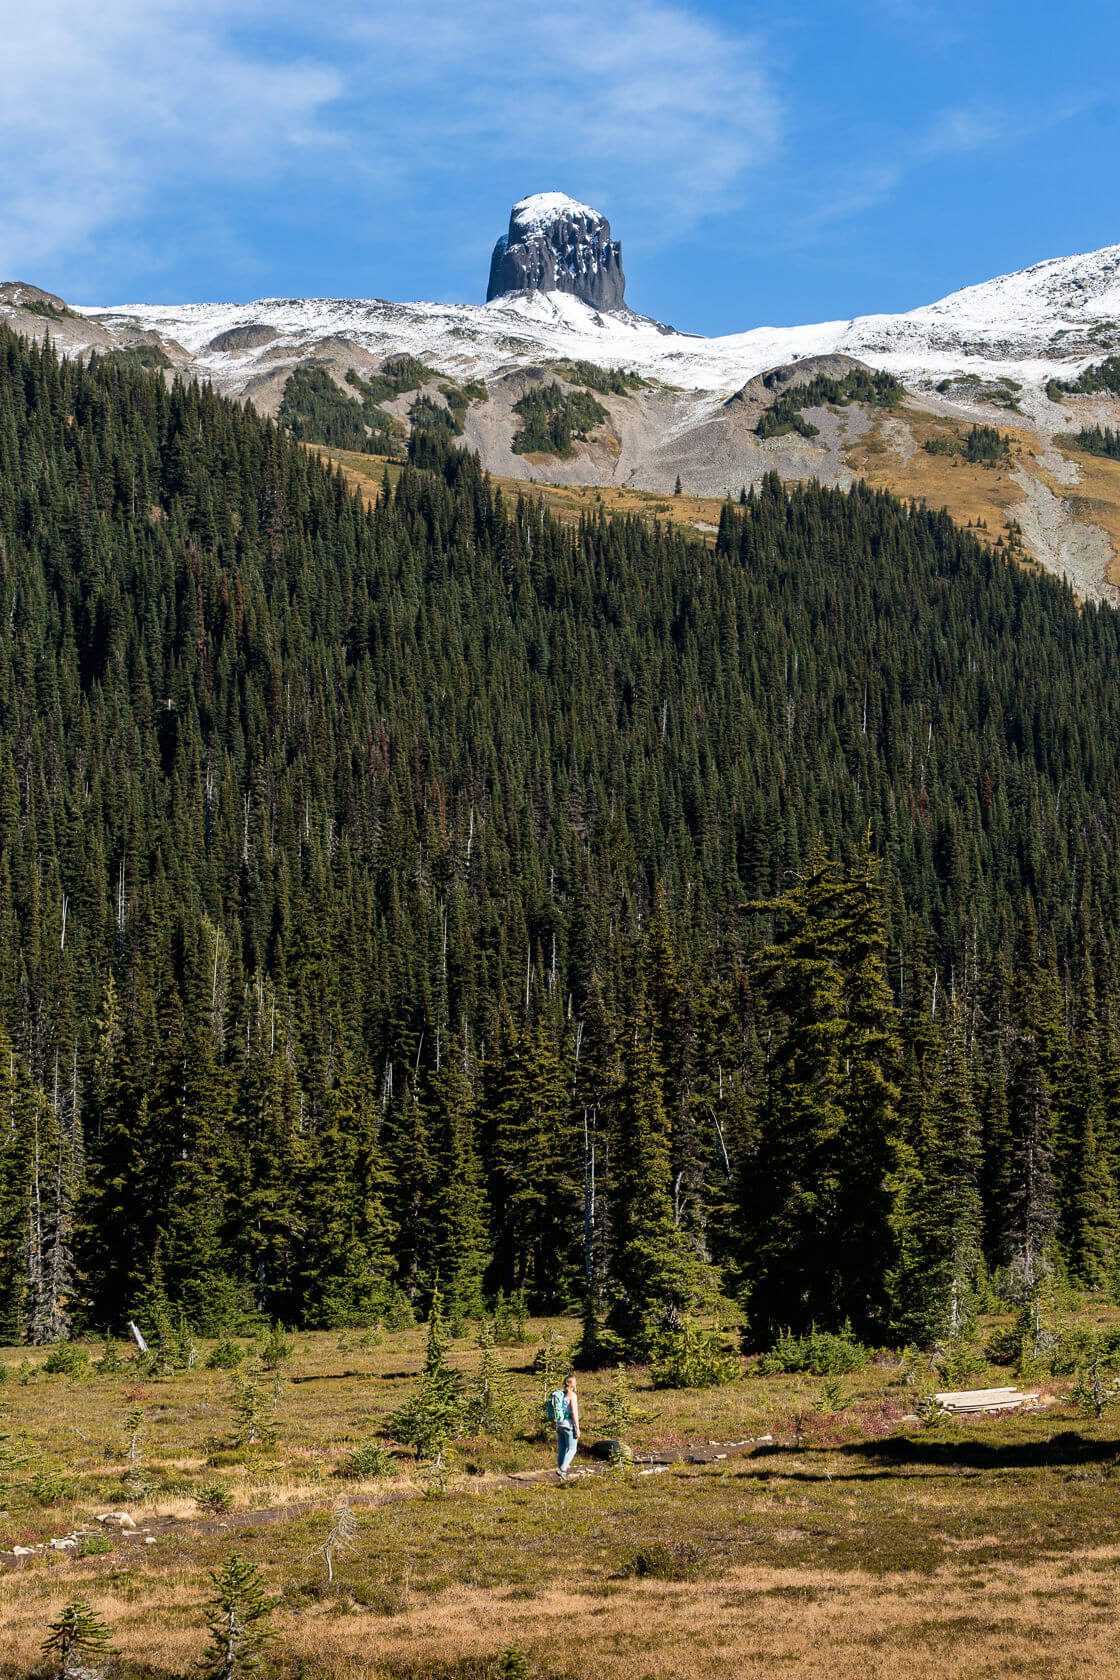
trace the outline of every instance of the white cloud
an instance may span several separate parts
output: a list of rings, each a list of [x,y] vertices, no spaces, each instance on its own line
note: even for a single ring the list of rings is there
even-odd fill
[[[404,0],[340,0],[317,11],[299,0],[49,0],[0,0],[0,191],[0,277],[34,275],[94,253],[104,241],[130,244],[156,264],[146,218],[171,195],[184,193],[185,213],[195,213],[208,188],[305,190],[314,169],[346,170],[403,204],[417,187],[445,181],[449,192],[470,173],[524,172],[524,191],[557,185],[642,207],[673,231],[734,200],[750,170],[773,154],[782,122],[757,40],[722,29],[680,0],[561,0],[539,11],[518,0]]]
[[[3,96],[0,100],[0,176],[5,210],[0,225],[0,274],[27,272],[90,247],[105,230],[139,222],[157,194],[186,180],[249,179],[274,172],[277,158],[327,140],[319,127],[321,110],[342,91],[341,77],[330,65],[307,60],[273,63],[237,44],[232,27],[258,17],[256,4],[214,6],[207,0],[99,0],[97,7],[50,0],[26,7],[1,3]]]
[[[440,111],[438,145],[469,141],[471,158],[504,159],[537,169],[551,156],[558,172],[574,169],[605,193],[612,186],[630,201],[655,206],[679,226],[727,204],[751,169],[773,156],[783,120],[760,38],[752,32],[732,33],[684,6],[663,0],[574,0],[538,9],[510,0],[480,0],[468,9],[440,0],[414,0],[405,14],[376,6],[371,15],[353,22],[354,35],[368,48],[378,87],[391,95],[395,79],[418,88],[451,90]],[[417,143],[430,147],[432,110],[419,107],[407,123]]]

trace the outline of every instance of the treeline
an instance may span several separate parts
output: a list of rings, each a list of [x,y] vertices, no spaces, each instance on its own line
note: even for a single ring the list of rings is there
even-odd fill
[[[1093,427],[1082,429],[1073,440],[1076,447],[1088,453],[1107,458],[1120,459],[1120,432],[1110,428]]]
[[[286,381],[279,411],[279,422],[298,440],[403,459],[407,429],[402,421],[389,414],[379,405],[420,389],[437,378],[435,371],[407,353],[387,358],[380,370],[363,377],[353,368],[347,369],[347,383],[357,395],[351,396],[339,386],[325,367],[297,367]],[[434,415],[439,417],[434,423],[457,434],[462,424],[431,398],[420,396],[409,411],[414,424],[432,425]],[[465,412],[469,399],[457,386],[442,387],[451,408]]]
[[[593,429],[608,419],[608,411],[585,389],[566,391],[558,382],[531,389],[512,406],[523,423],[514,434],[510,446],[514,453],[542,452],[566,458],[573,454],[573,440],[585,441]]]
[[[592,362],[577,359],[573,361],[562,361],[552,364],[569,384],[582,386],[602,394],[626,395],[634,390],[643,388],[647,382],[635,372],[614,368],[606,368]]]
[[[600,516],[568,528],[531,501],[508,502],[437,430],[414,435],[411,462],[371,510],[283,431],[209,391],[97,359],[82,366],[0,334],[0,1239],[0,1330],[37,1340],[182,1310],[200,1331],[259,1315],[327,1326],[426,1305],[437,1282],[453,1311],[520,1290],[535,1307],[584,1306],[587,1354],[650,1353],[692,1304],[730,1299],[745,1313],[747,1340],[849,1318],[860,1334],[930,1338],[965,1320],[991,1270],[1021,1293],[1054,1267],[1092,1289],[1115,1279],[1120,1080],[1118,1043],[1120,620],[988,553],[947,519],[866,490],[784,489],[776,477],[723,513],[714,550],[669,528]]]
[[[279,411],[280,424],[298,440],[338,448],[403,458],[405,426],[378,406],[367,391],[360,398],[347,395],[325,368],[295,368],[286,382]]]
[[[820,429],[804,418],[801,410],[830,404],[846,406],[853,402],[862,402],[874,407],[891,407],[902,397],[902,384],[889,373],[858,367],[838,378],[820,374],[807,382],[782,392],[760,417],[755,428],[756,434],[762,438],[781,436],[793,431],[807,438],[818,435]]]
[[[940,434],[925,441],[923,448],[927,453],[959,456],[968,463],[994,466],[1009,465],[1012,458],[1009,438],[996,427],[982,424],[973,424],[963,438],[957,430],[951,435]]]
[[[1065,394],[1120,394],[1120,356],[1111,356],[1096,364],[1088,366],[1074,379],[1066,381],[1055,379],[1049,381],[1046,388],[1048,398],[1052,401],[1059,401]]]

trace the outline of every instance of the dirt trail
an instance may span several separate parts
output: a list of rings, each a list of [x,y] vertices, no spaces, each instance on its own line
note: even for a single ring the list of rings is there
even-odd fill
[[[354,1507],[378,1507],[424,1496],[424,1488],[414,1484],[390,1485],[376,1493],[346,1495],[343,1483],[331,1499],[298,1501],[218,1516],[154,1516],[129,1527],[91,1525],[29,1549],[0,1551],[0,1572],[21,1566],[25,1559],[53,1551],[72,1551],[68,1543],[83,1534],[112,1532],[119,1535],[123,1550],[132,1545],[138,1548],[169,1535],[208,1535],[254,1531],[318,1511],[326,1511],[343,1500]],[[633,1454],[632,1473],[639,1475],[659,1474],[673,1464],[712,1464],[747,1455],[757,1448],[772,1445],[771,1435],[732,1442],[690,1443],[677,1451]],[[509,1487],[556,1485],[556,1468],[547,1467],[537,1470],[515,1473],[489,1473],[468,1479],[465,1489],[476,1494],[491,1494]],[[568,1472],[571,1481],[603,1476],[611,1470],[609,1462],[586,1459]]]

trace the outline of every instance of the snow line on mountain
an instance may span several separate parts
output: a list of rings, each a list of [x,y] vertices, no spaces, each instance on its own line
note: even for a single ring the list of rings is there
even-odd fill
[[[182,346],[196,364],[215,375],[270,365],[286,349],[305,349],[318,338],[342,336],[370,354],[421,353],[443,372],[494,373],[541,360],[566,356],[634,370],[646,377],[691,390],[731,391],[763,370],[807,356],[846,353],[913,383],[972,372],[990,380],[1008,376],[1037,386],[1105,355],[1120,311],[1120,245],[1084,256],[1059,259],[971,287],[902,315],[881,314],[788,327],[763,326],[713,339],[680,332],[626,310],[602,313],[566,293],[549,292],[503,297],[485,305],[392,302],[382,299],[262,299],[240,304],[84,306],[83,314],[110,326],[155,329]],[[248,351],[210,351],[207,346],[223,331],[256,323],[268,324],[280,336],[265,348]]]

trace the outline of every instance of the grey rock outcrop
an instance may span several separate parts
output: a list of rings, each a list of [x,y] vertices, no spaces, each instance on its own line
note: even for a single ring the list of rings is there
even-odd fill
[[[506,295],[527,292],[567,292],[598,310],[618,310],[624,307],[625,278],[622,270],[620,242],[611,240],[609,221],[596,211],[560,193],[540,193],[524,199],[512,209],[508,233],[497,241],[491,263],[487,302]]]
[[[821,377],[840,380],[855,370],[869,371],[867,364],[845,354],[834,353],[817,356],[807,356],[760,373],[747,382],[727,400],[725,407],[752,403],[764,408],[771,406],[776,399],[790,391]]]
[[[73,313],[62,298],[48,292],[37,286],[17,281],[0,282],[0,304],[5,304],[15,308],[48,309],[53,312],[61,314]]]
[[[233,352],[256,349],[268,344],[279,336],[276,330],[262,323],[249,323],[244,325],[230,328],[211,339],[205,348],[212,352]]]

